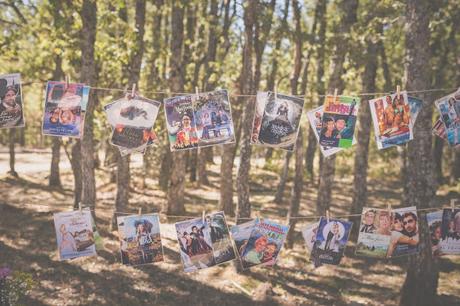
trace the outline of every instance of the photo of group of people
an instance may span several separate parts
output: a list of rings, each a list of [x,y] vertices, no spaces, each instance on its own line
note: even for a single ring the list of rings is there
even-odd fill
[[[460,144],[460,89],[459,91],[444,97],[436,101],[435,104],[438,109],[440,113],[440,119],[444,125],[447,138],[449,145],[454,147]]]
[[[160,224],[158,214],[145,214],[143,215],[134,215],[118,217],[117,220],[120,243],[121,260],[124,265],[140,265],[164,261],[162,241],[161,243]]]
[[[297,137],[300,125],[300,121],[304,104],[304,100],[296,97],[272,92],[258,92],[257,97],[252,132],[251,143],[293,151]]]
[[[58,251],[60,260],[63,260],[96,255],[95,239],[93,229],[91,212],[87,209],[80,211],[63,212],[54,214],[54,222],[57,240]]]
[[[322,124],[323,110],[324,106],[323,105],[307,112],[307,116],[308,120],[318,142],[319,142],[319,136],[321,132],[322,128]],[[333,147],[324,146],[320,144],[319,146],[321,151],[324,156],[324,157],[328,157],[334,154],[343,150],[343,148]],[[356,141],[356,137],[353,137],[353,145]]]
[[[318,267],[324,264],[339,265],[340,261],[343,256],[346,244],[349,238],[349,234],[352,226],[352,222],[336,219],[321,217],[318,226],[315,239],[311,253],[311,259],[315,267]]]
[[[279,253],[285,241],[289,227],[288,225],[281,225],[272,221],[265,219],[255,223],[250,232],[248,239],[244,239],[243,244],[237,245],[239,251],[242,267],[245,269],[261,264],[270,266],[275,264]]]
[[[55,136],[64,136],[68,137],[81,138],[83,132],[83,128],[86,109],[88,101],[90,88],[80,83],[70,83],[63,82],[51,81],[47,83],[46,90],[45,108],[42,127],[43,133],[44,135]]]
[[[226,221],[225,216],[223,212],[218,212],[205,216],[205,219],[199,218],[179,222],[175,224],[180,250],[181,257],[185,272],[195,271],[201,269],[206,268],[232,260],[236,258]]]
[[[405,208],[388,210],[371,208],[364,208],[362,213],[360,229],[356,251],[357,255],[381,258],[385,258],[401,256],[417,253],[419,249],[419,242],[418,219],[415,206]]]
[[[111,143],[119,148],[121,153],[124,155],[127,153],[138,152],[144,153],[147,146],[153,144],[157,137],[152,130],[154,124],[161,104],[160,102],[144,98],[138,95],[131,96],[131,93],[122,98],[115,101],[104,106],[108,121],[112,128],[112,132]]]
[[[233,122],[228,94],[227,90],[220,90],[212,92],[201,93],[194,95],[181,96],[164,99],[166,119],[171,151],[182,150],[219,144],[234,143],[235,139]]]
[[[373,121],[375,135],[378,148],[381,149],[405,143],[413,139],[411,120],[411,111],[407,92],[404,91],[375,99],[369,100],[370,109]],[[415,102],[414,105],[418,105]],[[414,109],[415,111],[418,107]]]
[[[327,147],[333,147],[348,148],[352,146],[353,142],[355,128],[356,124],[357,114],[359,107],[360,98],[356,97],[340,96],[336,96],[336,97],[328,95],[325,99],[322,120],[320,136],[320,145]]]
[[[14,74],[0,75],[0,128],[24,127],[24,117],[22,95],[20,74]]]

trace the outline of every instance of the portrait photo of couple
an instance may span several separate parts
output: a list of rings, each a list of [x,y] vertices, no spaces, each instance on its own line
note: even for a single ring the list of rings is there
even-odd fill
[[[0,128],[24,127],[24,117],[22,96],[20,74],[10,74],[6,75],[0,75]]]

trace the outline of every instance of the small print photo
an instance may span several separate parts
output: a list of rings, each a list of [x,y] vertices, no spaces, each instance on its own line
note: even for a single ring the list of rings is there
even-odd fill
[[[0,102],[1,100],[0,109],[0,128],[5,128],[24,127],[24,115],[22,93],[20,74],[16,73],[17,74],[12,74],[0,75]]]

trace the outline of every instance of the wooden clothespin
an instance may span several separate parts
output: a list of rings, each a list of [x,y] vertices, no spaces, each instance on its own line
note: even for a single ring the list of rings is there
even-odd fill
[[[142,214],[142,207],[139,207],[138,212],[139,218]]]
[[[205,220],[205,210],[203,210],[202,215],[202,221],[204,224]]]
[[[329,210],[326,210],[326,218],[328,224],[330,220],[330,215]]]
[[[390,214],[391,214],[392,207],[391,203],[388,203],[387,205],[387,209]]]
[[[195,86],[195,89],[196,99],[200,98],[199,97],[199,90],[198,86]]]
[[[81,214],[82,212],[82,206],[81,202],[78,203],[79,211]]]
[[[455,199],[451,199],[450,204],[452,212],[453,214],[455,207],[455,202],[456,200]]]
[[[131,98],[134,98],[135,95],[136,85],[137,84],[133,83],[132,88],[131,94]]]
[[[337,98],[338,93],[338,89],[336,87],[334,90],[333,101],[334,104]]]
[[[397,85],[396,90],[396,97],[398,97],[399,99],[400,91],[400,85]]]
[[[70,81],[70,77],[67,75],[65,75],[65,88],[67,89],[69,86]]]
[[[274,90],[274,96],[276,102],[277,99],[277,88],[276,83],[275,81]]]
[[[256,218],[257,223],[260,222],[260,212],[258,211],[255,212]]]

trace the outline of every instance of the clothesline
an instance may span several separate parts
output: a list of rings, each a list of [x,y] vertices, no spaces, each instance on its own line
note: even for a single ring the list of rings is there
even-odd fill
[[[157,214],[163,216],[167,218],[171,218],[194,219],[199,218],[203,215],[196,216],[184,215],[171,215],[159,212],[144,212],[148,214],[152,213]],[[291,220],[312,220],[327,216],[325,215],[314,215],[312,216],[292,216],[287,219]],[[444,209],[456,209],[460,207],[456,207],[451,205],[451,206],[432,207],[416,209],[417,212],[426,211],[434,211]],[[338,219],[352,217],[358,217],[363,214],[355,214],[335,215],[329,212],[329,217]],[[262,212],[260,211],[256,211],[257,216],[253,217],[237,218],[237,220],[251,220],[264,217],[258,215]],[[46,204],[30,204],[24,203],[20,205],[31,206],[37,206],[50,208],[54,208],[56,207]],[[139,213],[133,212],[113,211],[114,214],[123,215],[135,215]],[[82,205],[82,209],[89,208]],[[48,213],[55,213],[52,211],[48,211]],[[90,209],[90,211],[95,211],[94,209]],[[451,201],[457,201],[456,199]]]
[[[149,94],[172,95],[190,95],[197,94],[194,92],[172,92],[167,90],[165,91],[146,91],[138,90],[136,91],[141,92],[144,94]],[[423,89],[419,90],[407,91],[408,94],[420,93],[435,92],[450,91],[455,90],[460,88],[458,86],[453,88],[443,88]],[[126,92],[130,89],[126,88],[112,88],[108,87],[86,86],[93,90],[106,91],[111,91]],[[371,92],[367,93],[349,94],[352,96],[381,96],[393,94],[395,92]],[[255,97],[258,95],[252,94],[239,94],[230,92],[228,96],[237,97]],[[22,86],[34,85],[37,84],[44,85],[48,82],[44,81],[39,82],[35,81],[28,82],[23,82]],[[317,96],[320,97],[332,96],[334,94],[322,94]],[[292,95],[300,98],[305,98],[305,95]],[[342,95],[337,95],[338,98]]]

